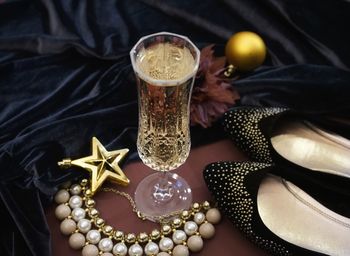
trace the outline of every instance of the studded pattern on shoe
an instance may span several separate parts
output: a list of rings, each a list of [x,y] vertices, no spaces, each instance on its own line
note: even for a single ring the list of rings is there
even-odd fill
[[[272,163],[272,159],[269,148],[269,144],[268,140],[265,136],[261,131],[259,127],[259,122],[263,119],[283,112],[287,110],[286,108],[252,108],[249,107],[245,108],[241,108],[233,109],[229,111],[224,114],[224,119],[223,123],[225,131],[229,134],[230,137],[240,149],[247,153],[249,157],[256,161],[261,162],[268,163]]]
[[[256,234],[254,230],[253,223],[254,209],[257,210],[254,206],[255,195],[251,195],[248,191],[245,182],[245,178],[248,174],[270,166],[270,164],[250,162],[219,162],[208,165],[204,171],[204,177],[208,187],[214,196],[220,208],[233,223],[236,227],[242,231],[246,237],[258,246],[266,250],[273,255],[286,256],[294,255],[283,246],[275,242]]]

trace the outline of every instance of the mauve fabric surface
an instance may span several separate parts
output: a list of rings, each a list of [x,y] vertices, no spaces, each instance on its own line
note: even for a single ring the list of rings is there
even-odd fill
[[[218,161],[241,161],[247,158],[234,146],[230,140],[223,140],[210,144],[193,149],[184,165],[175,172],[184,177],[191,187],[193,195],[194,202],[201,202],[212,199],[210,194],[202,177],[202,171],[207,164]],[[228,219],[224,218],[221,222],[215,226],[215,236],[209,240],[204,240],[203,250],[198,253],[194,253],[190,255],[210,256],[215,255],[250,256],[263,256],[268,255],[256,247],[243,237],[238,230],[230,223]],[[96,195],[97,209],[101,212],[101,217],[114,227],[127,232],[149,232],[155,228],[160,228],[157,224],[146,221],[142,221],[136,217],[126,199],[112,193],[102,192]],[[68,237],[61,234],[59,229],[60,221],[57,220],[54,214],[55,203],[46,212],[47,219],[52,235],[53,256],[69,255],[74,256],[82,255],[80,251],[76,251],[70,248],[68,244]],[[127,188],[118,188],[122,191],[132,194],[135,190],[137,185],[142,178],[153,173],[151,169],[139,162],[126,165],[123,169],[132,182]]]
[[[266,0],[222,0],[164,1],[146,0],[138,1],[116,0],[93,1],[83,0],[35,0],[0,0],[0,165],[0,214],[2,221],[0,254],[18,256],[52,256],[51,235],[43,210],[52,203],[52,196],[62,182],[80,176],[85,172],[64,172],[58,169],[56,162],[67,156],[75,158],[90,154],[91,137],[96,135],[109,150],[127,146],[130,150],[129,161],[136,160],[137,104],[135,82],[129,59],[128,52],[141,36],[160,31],[168,31],[186,35],[200,47],[213,43],[217,45],[217,54],[222,55],[224,45],[230,35],[238,31],[249,30],[259,33],[265,41],[268,48],[268,57],[263,67],[242,76],[233,84],[241,93],[241,105],[274,106],[286,106],[309,112],[330,112],[336,116],[349,117],[350,53],[348,49],[349,41],[346,36],[349,18],[350,2],[345,0]],[[213,128],[207,130],[196,127],[192,129],[193,147],[220,139],[224,136],[220,125],[216,124]]]

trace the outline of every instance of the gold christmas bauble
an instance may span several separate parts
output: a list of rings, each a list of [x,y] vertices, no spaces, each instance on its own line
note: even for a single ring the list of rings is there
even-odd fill
[[[225,49],[225,53],[228,63],[234,66],[238,71],[245,72],[252,71],[263,63],[265,59],[266,55],[266,47],[264,42],[260,36],[255,33],[247,31],[242,31],[244,32],[239,32],[230,37],[226,45]]]

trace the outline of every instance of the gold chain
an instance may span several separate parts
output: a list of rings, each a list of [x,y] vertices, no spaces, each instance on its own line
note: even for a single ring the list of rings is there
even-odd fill
[[[142,220],[146,220],[146,215],[145,215],[137,209],[135,201],[133,199],[128,193],[120,191],[114,188],[109,187],[105,187],[101,189],[101,190],[105,192],[111,192],[116,194],[122,196],[128,200],[132,208],[133,212],[135,212],[140,219]],[[171,218],[177,216],[183,212],[180,210],[168,214],[159,216],[155,218],[156,217],[151,217],[154,219],[158,222],[162,224],[164,224],[168,223]]]
[[[141,212],[137,209],[135,202],[129,194],[125,192],[120,191],[116,189],[108,187],[104,187],[106,188],[102,188],[102,191],[107,192],[111,192],[116,194],[122,196],[128,200],[132,208],[133,212],[135,212],[140,219],[145,220],[145,218]]]

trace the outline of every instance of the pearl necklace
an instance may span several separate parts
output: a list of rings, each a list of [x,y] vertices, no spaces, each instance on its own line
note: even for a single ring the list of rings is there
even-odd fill
[[[55,200],[58,205],[55,211],[56,217],[61,220],[60,229],[64,235],[69,235],[69,244],[72,248],[77,250],[82,249],[82,256],[127,256],[140,256],[144,255],[153,256],[188,256],[190,252],[199,252],[203,247],[203,239],[209,239],[213,237],[215,233],[215,229],[213,225],[219,222],[221,218],[220,212],[215,208],[211,208],[209,202],[206,201],[201,204],[197,203],[192,204],[191,209],[165,216],[159,220],[161,225],[160,230],[155,229],[148,234],[146,232],[142,232],[137,235],[133,233],[125,234],[123,231],[115,229],[109,225],[99,216],[99,212],[95,207],[95,201],[92,199],[93,195],[88,185],[88,181],[84,178],[79,184],[67,185],[56,193]],[[130,195],[112,188],[101,188],[106,192],[112,192],[128,199],[134,211],[140,219],[145,219],[143,215],[137,210],[133,200]]]

